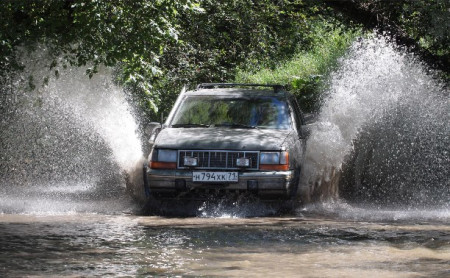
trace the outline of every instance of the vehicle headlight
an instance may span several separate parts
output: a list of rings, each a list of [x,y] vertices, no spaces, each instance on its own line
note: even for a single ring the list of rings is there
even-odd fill
[[[261,152],[260,155],[260,168],[261,170],[265,170],[284,171],[289,170],[289,156],[288,152],[283,151],[281,152]]]
[[[153,149],[149,165],[151,169],[175,169],[177,166],[177,150],[163,149]]]
[[[162,149],[158,149],[156,150],[157,152],[156,161],[163,162],[176,162],[177,160],[177,152],[176,150]]]
[[[260,155],[260,164],[279,164],[280,160],[280,152],[261,152]]]

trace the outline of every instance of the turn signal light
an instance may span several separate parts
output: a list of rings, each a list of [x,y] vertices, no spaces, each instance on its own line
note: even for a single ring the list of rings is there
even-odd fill
[[[287,164],[261,164],[260,166],[260,170],[277,171],[285,171],[289,170],[289,165]]]
[[[163,162],[151,161],[149,164],[151,169],[176,169],[177,167],[177,163],[175,162]]]

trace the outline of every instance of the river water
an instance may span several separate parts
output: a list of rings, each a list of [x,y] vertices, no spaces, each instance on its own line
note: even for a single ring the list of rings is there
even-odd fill
[[[275,276],[280,277],[450,277],[450,229],[448,216],[441,221],[416,219],[404,212],[384,212],[381,220],[345,219],[332,214],[315,213],[305,210],[294,215],[278,217],[241,218],[228,216],[209,218],[166,218],[154,216],[136,216],[124,214],[113,215],[76,213],[65,215],[27,215],[5,214],[0,216],[0,275],[4,277],[91,276],[134,276],[249,277]],[[398,213],[399,219],[386,220],[386,215],[393,216]],[[440,212],[428,212],[429,216],[437,217]],[[367,214],[377,214],[372,211],[363,211]]]
[[[259,277],[263,276],[304,277],[450,277],[450,256],[449,111],[448,90],[419,62],[379,37],[357,41],[331,78],[320,113],[309,140],[302,184],[316,196],[312,203],[300,206],[288,214],[279,215],[268,205],[249,202],[240,203],[210,202],[196,208],[196,217],[143,216],[139,205],[126,193],[124,175],[137,183],[144,154],[135,114],[123,90],[110,81],[111,72],[105,69],[88,81],[84,75],[84,69],[60,69],[60,76],[32,92],[24,90],[22,84],[28,80],[27,74],[34,73],[39,81],[45,54],[45,48],[27,60],[29,69],[11,83],[11,87],[3,90],[1,104],[0,223],[0,277],[96,276],[229,277]]]

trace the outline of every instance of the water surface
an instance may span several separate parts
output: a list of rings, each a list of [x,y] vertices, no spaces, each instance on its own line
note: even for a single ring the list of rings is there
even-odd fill
[[[448,265],[450,258],[450,236],[449,213],[438,222],[416,214],[396,221],[394,212],[382,212],[385,219],[388,214],[394,218],[381,221],[370,221],[349,219],[303,210],[296,215],[279,217],[237,218],[226,216],[219,218],[169,218],[150,216],[90,214],[40,215],[8,214],[0,215],[0,274],[5,277],[30,276],[160,276],[255,277],[259,276],[302,277],[447,277],[450,273]]]

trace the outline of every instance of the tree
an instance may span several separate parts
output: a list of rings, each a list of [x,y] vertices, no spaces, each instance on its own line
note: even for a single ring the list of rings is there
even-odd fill
[[[48,68],[54,67],[57,62],[56,57],[64,57],[61,63],[79,66],[84,65],[89,65],[87,72],[90,76],[95,73],[98,65],[114,66],[120,63],[123,70],[121,76],[123,82],[139,82],[144,89],[148,90],[151,86],[146,80],[159,73],[158,60],[163,53],[168,43],[173,43],[177,41],[179,32],[176,22],[176,18],[179,12],[194,11],[198,5],[192,0],[130,0],[108,1],[94,0],[90,1],[76,0],[7,0],[2,2],[0,10],[0,75],[4,77],[11,70],[20,69],[21,65],[17,62],[15,49],[20,46],[31,48],[38,43],[45,44],[51,49],[51,53],[54,59],[48,62]]]
[[[360,23],[364,25],[366,29],[371,30],[376,29],[392,37],[398,45],[407,47],[418,54],[432,67],[439,69],[448,74],[450,67],[450,30],[448,22],[450,18],[450,2],[443,0],[405,0],[393,1],[371,0],[364,0],[362,1],[324,1],[331,7],[340,12],[344,13],[349,19]]]
[[[233,81],[238,70],[246,70],[254,72],[264,68],[274,68],[282,61],[289,59],[302,49],[310,49],[313,42],[309,33],[314,28],[310,22],[320,14],[327,11],[325,4],[314,1],[284,0],[275,1],[271,0],[226,0],[220,1],[204,0],[200,2],[203,13],[179,13],[180,37],[184,44],[177,44],[171,43],[160,59],[163,74],[153,78],[154,94],[159,109],[167,113],[171,106],[176,95],[185,84],[196,84],[204,82],[214,82]]]

